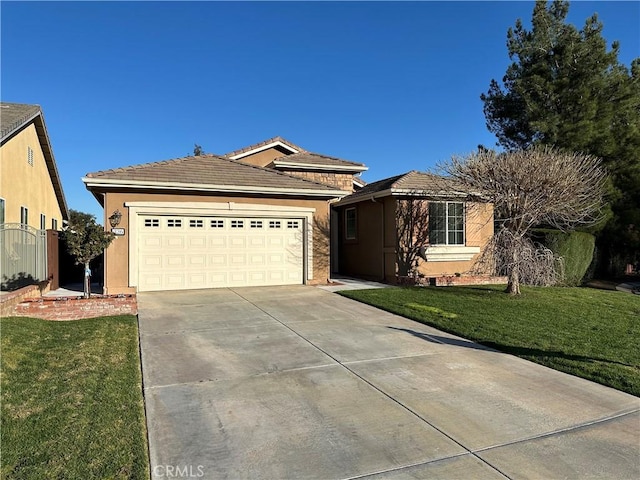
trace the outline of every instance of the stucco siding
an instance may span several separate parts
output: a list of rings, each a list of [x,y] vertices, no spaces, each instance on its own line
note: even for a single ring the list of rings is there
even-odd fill
[[[314,221],[322,222],[328,215],[328,202],[324,200],[313,200],[282,198],[239,197],[195,195],[165,194],[125,192],[112,192],[105,195],[104,219],[105,225],[110,229],[108,217],[117,209],[123,214],[119,227],[125,228],[125,235],[117,237],[105,252],[105,289],[107,294],[134,293],[136,289],[131,286],[129,276],[129,233],[131,229],[129,209],[124,204],[128,202],[157,202],[180,203],[197,202],[249,204],[274,206],[315,208]],[[310,226],[313,230],[313,278],[308,283],[325,283],[329,277],[329,239],[322,235],[315,226]]]
[[[40,215],[44,214],[46,218],[46,228],[50,230],[54,217],[57,221],[58,229],[62,228],[62,214],[40,144],[34,124],[30,124],[0,147],[0,198],[5,199],[5,223],[20,223],[21,205],[28,208],[28,224],[35,228],[40,229]],[[28,150],[29,146],[33,151],[33,166],[28,163]]]
[[[265,167],[271,163],[274,159],[282,157],[286,155],[283,151],[273,147],[256,153],[238,159],[238,161],[261,167]]]
[[[340,273],[350,275],[378,280],[384,277],[384,265],[383,244],[385,209],[387,202],[379,201],[367,201],[340,209],[340,239],[341,243],[340,254]],[[356,208],[356,239],[345,239],[345,212],[350,208]]]
[[[493,219],[493,205],[482,203],[476,203],[468,202],[466,206],[465,229],[465,246],[470,247],[479,247],[481,253],[493,235],[494,230]],[[428,277],[442,276],[445,275],[466,274],[470,273],[474,265],[480,254],[475,254],[471,260],[467,261],[455,261],[429,262],[421,261],[418,271]]]

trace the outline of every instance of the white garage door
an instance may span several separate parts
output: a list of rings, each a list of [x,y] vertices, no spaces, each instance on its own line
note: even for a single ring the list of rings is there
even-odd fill
[[[247,286],[303,284],[303,219],[195,216],[151,216],[139,215],[137,228],[138,234],[138,291],[148,291]]]

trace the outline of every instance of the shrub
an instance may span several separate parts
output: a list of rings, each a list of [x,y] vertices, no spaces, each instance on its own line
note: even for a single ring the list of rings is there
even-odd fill
[[[584,232],[564,232],[556,230],[546,229],[536,229],[532,234],[532,238],[536,241],[541,243],[552,251],[558,256],[563,258],[564,263],[563,268],[564,272],[562,284],[570,286],[575,286],[580,285],[592,261],[595,247],[595,237],[591,234]]]

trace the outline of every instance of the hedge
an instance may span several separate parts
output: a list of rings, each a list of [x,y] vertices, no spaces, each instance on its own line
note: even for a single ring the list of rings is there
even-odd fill
[[[532,234],[532,240],[539,242],[564,259],[564,275],[563,284],[570,286],[575,286],[580,285],[592,261],[595,247],[595,237],[591,234],[584,232],[564,232],[556,230],[546,229],[535,229]]]

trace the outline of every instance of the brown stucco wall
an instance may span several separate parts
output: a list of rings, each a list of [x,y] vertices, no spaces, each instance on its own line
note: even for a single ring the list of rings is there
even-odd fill
[[[53,186],[37,134],[35,126],[33,122],[0,147],[0,198],[5,199],[5,223],[20,223],[20,214],[21,206],[28,207],[28,225],[40,230],[40,215],[44,214],[46,218],[46,228],[51,229],[53,217],[58,221],[58,229],[62,229],[62,213]],[[29,165],[27,158],[28,146],[33,150],[33,166]]]
[[[269,149],[247,156],[238,159],[238,161],[261,167],[265,167],[271,163],[274,159],[282,157],[288,155],[282,151],[275,148],[269,148]]]
[[[119,227],[125,228],[125,235],[116,238],[105,252],[105,294],[135,293],[135,288],[129,286],[129,234],[130,230],[129,217],[129,209],[123,205],[127,202],[216,202],[221,203],[228,202],[269,205],[315,208],[314,223],[326,221],[328,214],[328,201],[315,199],[275,198],[249,197],[237,197],[188,194],[166,194],[137,192],[111,192],[105,194],[104,224],[110,229],[108,217],[117,209],[122,213],[122,219]],[[308,283],[325,283],[329,277],[329,239],[319,233],[319,229],[314,226],[313,237],[313,279]]]
[[[383,219],[388,216],[387,209],[391,203],[384,201],[374,201],[369,200],[357,204],[339,208],[340,235],[339,262],[340,273],[375,280],[380,280],[384,278],[385,260],[383,253],[383,245],[388,242],[384,230]],[[356,239],[351,240],[345,239],[345,210],[356,207]]]
[[[339,273],[363,278],[382,279],[388,282],[395,282],[397,269],[396,256],[396,223],[395,214],[396,200],[390,196],[375,202],[368,200],[355,204],[336,208],[339,215],[340,228],[339,243]],[[465,227],[466,247],[480,247],[481,253],[493,234],[493,206],[488,204],[474,203],[467,203],[467,215]],[[428,277],[435,277],[468,273],[480,254],[476,254],[470,261],[421,262],[418,271]],[[356,206],[357,214],[357,240],[346,240],[344,233],[345,209]]]

